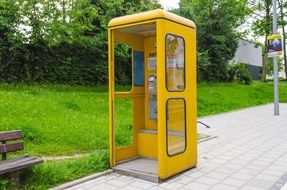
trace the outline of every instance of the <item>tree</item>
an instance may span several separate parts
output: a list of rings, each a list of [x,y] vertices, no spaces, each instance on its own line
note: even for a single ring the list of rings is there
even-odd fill
[[[29,43],[40,41],[45,41],[49,44],[58,44],[63,42],[68,43],[72,43],[76,41],[80,42],[85,37],[85,33],[92,30],[93,26],[92,21],[95,17],[97,13],[95,7],[90,4],[90,0],[23,0],[18,0],[18,5],[20,8],[20,12],[23,18],[23,24],[31,30],[27,30],[26,35],[28,38]]]
[[[233,57],[238,45],[238,39],[241,34],[235,30],[245,21],[246,16],[249,14],[249,10],[246,6],[246,0],[204,0],[206,1],[198,0],[181,0],[179,6],[180,4],[179,14],[194,21],[197,26],[197,45],[199,54],[208,57],[203,60],[199,59],[198,62],[199,74],[204,78],[200,80],[217,81],[227,81],[227,64]]]
[[[108,38],[107,29],[109,21],[113,18],[149,10],[162,7],[157,0],[91,0],[92,5],[96,7],[98,13],[93,21],[94,29],[90,34],[94,37],[90,41],[90,42],[97,53],[98,60],[97,65],[102,71],[107,72],[107,66],[106,62],[108,55],[107,56],[108,48],[108,43],[107,45]],[[117,69],[115,71],[115,76],[122,76],[122,78],[129,78],[124,76],[131,75],[130,69],[131,65],[125,61],[129,61],[128,57],[130,56],[130,52],[125,50],[128,50],[123,48],[122,52],[116,51],[116,55],[118,60],[122,60],[126,64],[116,64]],[[123,81],[117,77],[116,77],[116,81]],[[124,82],[127,83],[131,83],[131,80]],[[121,71],[126,71],[123,73],[117,73]],[[129,68],[125,66],[128,64]],[[120,68],[124,66],[126,68]]]
[[[267,71],[268,60],[268,56],[267,51],[268,51],[267,47],[268,39],[267,41],[268,36],[272,34],[272,17],[271,12],[272,4],[272,0],[250,0],[249,3],[250,8],[251,6],[252,12],[251,16],[255,19],[253,23],[252,28],[253,31],[255,36],[264,36],[265,40],[264,41],[264,46],[262,72],[261,79],[262,81],[266,81]]]
[[[3,82],[52,83],[91,84],[105,84],[108,78],[107,65],[107,27],[108,23],[112,18],[136,12],[148,10],[161,7],[157,0],[12,0],[0,0],[0,78]],[[129,68],[121,63],[122,67],[115,72],[121,71],[123,73],[116,73],[118,77],[122,74],[123,78],[122,83],[127,83],[127,76],[131,75]],[[120,58],[122,62],[127,62],[130,53],[127,48],[119,48],[120,52],[116,55]]]
[[[271,36],[273,32],[272,29],[272,0],[250,0],[248,5],[252,8],[252,12],[251,16],[255,19],[254,20],[252,27],[253,32],[255,37],[262,36],[264,36],[265,40],[264,45],[262,74],[262,78],[261,79],[262,81],[266,81],[266,75],[268,74],[268,70],[267,67],[269,67],[269,63],[267,51],[267,39],[270,34]],[[278,20],[278,25],[280,29],[281,26],[283,37],[283,46],[285,46],[285,37],[286,15],[287,1],[285,0],[277,0],[277,12],[276,12]],[[287,77],[287,72],[286,51],[284,47],[283,61],[285,64],[285,71]]]
[[[287,5],[287,1],[283,0],[278,0],[277,3],[278,1],[279,11],[280,9],[279,14],[279,18],[278,22],[279,26],[281,26],[283,38],[283,43],[282,43],[284,48],[283,51],[284,51],[283,54],[283,60],[285,67],[285,75],[287,78],[287,67],[286,50],[286,42],[285,44],[286,40],[286,33],[285,28],[287,23],[286,18],[287,15],[285,9],[286,11]]]
[[[6,76],[13,76],[10,74],[15,72],[13,72],[13,64],[15,61],[15,56],[19,53],[18,48],[21,46],[23,38],[22,34],[20,33],[18,29],[20,24],[20,17],[19,10],[17,6],[14,2],[13,0],[0,0],[0,78],[7,77],[8,81],[9,79],[10,78]]]

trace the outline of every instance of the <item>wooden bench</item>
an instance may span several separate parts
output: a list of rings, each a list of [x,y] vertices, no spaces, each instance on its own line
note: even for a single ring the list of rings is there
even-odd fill
[[[4,175],[8,177],[12,180],[15,182],[13,183],[19,184],[19,179],[20,171],[25,168],[29,167],[35,164],[38,164],[43,162],[43,160],[35,157],[29,156],[23,156],[10,159],[7,159],[7,153],[19,151],[24,149],[24,145],[22,140],[23,136],[22,131],[18,130],[14,131],[2,132],[0,134],[0,154],[2,154],[2,161],[0,161],[0,177]]]

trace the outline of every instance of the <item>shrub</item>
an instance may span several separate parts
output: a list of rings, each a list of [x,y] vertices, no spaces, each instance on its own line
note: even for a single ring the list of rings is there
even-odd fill
[[[252,83],[252,76],[250,72],[248,71],[247,66],[246,64],[240,63],[232,63],[234,64],[230,64],[227,66],[228,80],[230,82],[237,82],[249,85]]]
[[[207,54],[207,52],[197,52],[197,81],[199,82],[208,81],[212,81],[211,77],[212,75],[211,71],[210,70],[211,64],[209,58]]]

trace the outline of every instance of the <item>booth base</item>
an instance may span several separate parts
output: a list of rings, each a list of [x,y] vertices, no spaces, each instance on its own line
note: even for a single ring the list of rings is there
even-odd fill
[[[121,174],[138,178],[149,181],[154,182],[159,182],[158,171],[158,161],[153,159],[141,158],[139,158],[134,160],[119,164],[113,168],[114,171]]]

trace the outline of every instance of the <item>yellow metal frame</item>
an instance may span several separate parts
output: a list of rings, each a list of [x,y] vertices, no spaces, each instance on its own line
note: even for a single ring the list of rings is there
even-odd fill
[[[109,119],[110,141],[110,164],[112,168],[120,161],[126,160],[138,156],[151,157],[158,160],[158,178],[164,179],[195,166],[197,162],[197,150],[196,119],[197,115],[196,104],[196,35],[195,26],[193,22],[189,20],[159,9],[151,11],[117,18],[110,21],[108,32],[109,56]],[[114,42],[125,43],[129,44],[135,52],[135,50],[144,52],[145,56],[144,64],[145,70],[145,84],[142,88],[133,86],[130,92],[115,92],[114,73]],[[166,83],[165,46],[165,39],[167,34],[171,34],[182,37],[185,42],[185,90],[181,92],[171,92],[166,89]],[[166,104],[168,100],[173,98],[182,98],[185,100],[186,130],[186,148],[183,153],[172,156],[167,155]],[[114,127],[115,123],[114,106],[115,98],[131,98],[133,105],[133,144],[127,147],[119,148],[115,148],[115,132]],[[147,77],[147,61],[149,48],[148,45],[152,43],[147,40],[155,41],[156,47],[157,69],[156,67],[157,83],[157,121],[150,122],[148,118]],[[149,37],[130,32],[125,32],[121,29],[142,25],[140,26],[150,25],[155,24],[155,32],[153,36]],[[144,129],[152,129],[158,132],[154,134],[140,133]]]

